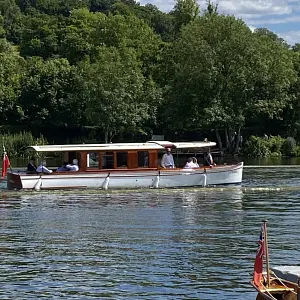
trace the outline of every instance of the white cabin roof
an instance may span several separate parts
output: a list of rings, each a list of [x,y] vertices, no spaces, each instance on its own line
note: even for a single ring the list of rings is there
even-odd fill
[[[172,148],[181,149],[186,149],[190,148],[192,149],[208,147],[212,147],[217,144],[214,142],[175,142],[175,143],[167,141],[149,141],[144,143],[122,143],[100,144],[80,144],[52,145],[30,146],[28,148],[37,152],[52,152],[85,151],[90,151],[88,152],[97,151],[123,151],[134,150],[138,151],[149,150],[162,150],[168,147]]]

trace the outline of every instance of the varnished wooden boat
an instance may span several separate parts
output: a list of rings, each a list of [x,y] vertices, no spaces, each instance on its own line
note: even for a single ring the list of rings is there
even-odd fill
[[[239,184],[242,182],[243,162],[233,165],[222,165],[210,167],[203,167],[188,169],[182,167],[167,169],[159,167],[159,158],[167,147],[174,149],[190,149],[195,152],[200,149],[208,148],[217,145],[213,142],[178,142],[174,143],[167,141],[151,141],[144,143],[99,144],[61,145],[33,146],[28,148],[41,154],[62,152],[64,155],[64,161],[71,161],[76,158],[79,163],[79,172],[54,172],[50,174],[26,174],[26,172],[8,172],[7,179],[7,187],[10,189],[56,189],[95,188],[106,189],[147,188],[168,188],[200,186],[200,187],[209,186],[231,184]]]
[[[266,264],[266,272],[263,272],[259,281],[253,277],[253,278],[250,282],[252,286],[256,289],[257,293],[256,300],[300,300],[299,286],[297,284],[278,277],[275,273],[270,270],[269,263],[268,247],[267,232],[267,221],[263,221],[264,239],[264,249],[263,253],[264,253]]]
[[[297,284],[290,282],[280,278],[276,277],[275,274],[270,275],[270,282],[268,285],[267,280],[267,274],[263,274],[263,279],[260,286],[256,285],[252,279],[251,283],[252,285],[256,290],[258,294],[257,295],[256,300],[265,300],[263,299],[272,300],[298,300],[297,295],[298,288]]]

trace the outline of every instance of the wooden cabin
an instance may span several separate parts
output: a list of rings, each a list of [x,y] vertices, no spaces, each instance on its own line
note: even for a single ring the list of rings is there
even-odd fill
[[[178,143],[174,143],[166,141],[152,141],[144,143],[129,143],[107,144],[86,144],[64,145],[56,145],[34,146],[28,147],[37,152],[53,152],[51,153],[64,152],[63,161],[70,163],[75,157],[78,161],[79,169],[80,172],[98,172],[110,170],[113,171],[124,170],[151,170],[160,168],[158,157],[165,151],[165,148],[173,148],[208,147],[216,145],[212,142],[200,142]]]

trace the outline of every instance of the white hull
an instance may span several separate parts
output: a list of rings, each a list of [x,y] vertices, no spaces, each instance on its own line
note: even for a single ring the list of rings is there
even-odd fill
[[[82,173],[77,172],[63,173],[64,174],[57,173],[37,175],[31,175],[19,173],[8,173],[8,188],[33,189],[58,189],[89,188],[112,189],[149,188],[166,188],[187,187],[198,186],[202,187],[207,186],[231,184],[238,184],[242,182],[243,162],[236,165],[221,166],[204,169],[168,169],[144,171],[121,171],[90,173],[86,172]]]

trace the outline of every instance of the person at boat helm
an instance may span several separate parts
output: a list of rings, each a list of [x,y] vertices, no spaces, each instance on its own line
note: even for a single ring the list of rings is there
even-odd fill
[[[53,171],[47,168],[46,165],[46,161],[42,161],[40,165],[37,167],[36,171],[39,173],[52,173]]]
[[[73,159],[72,164],[67,164],[66,167],[69,171],[79,171],[78,161],[77,159]]]
[[[166,148],[166,152],[163,156],[161,162],[161,166],[164,168],[175,168],[175,166],[173,156],[171,152],[171,148]]]
[[[207,166],[212,167],[216,165],[213,160],[213,158],[210,152],[210,150],[208,150],[208,151],[204,153],[204,166]]]

